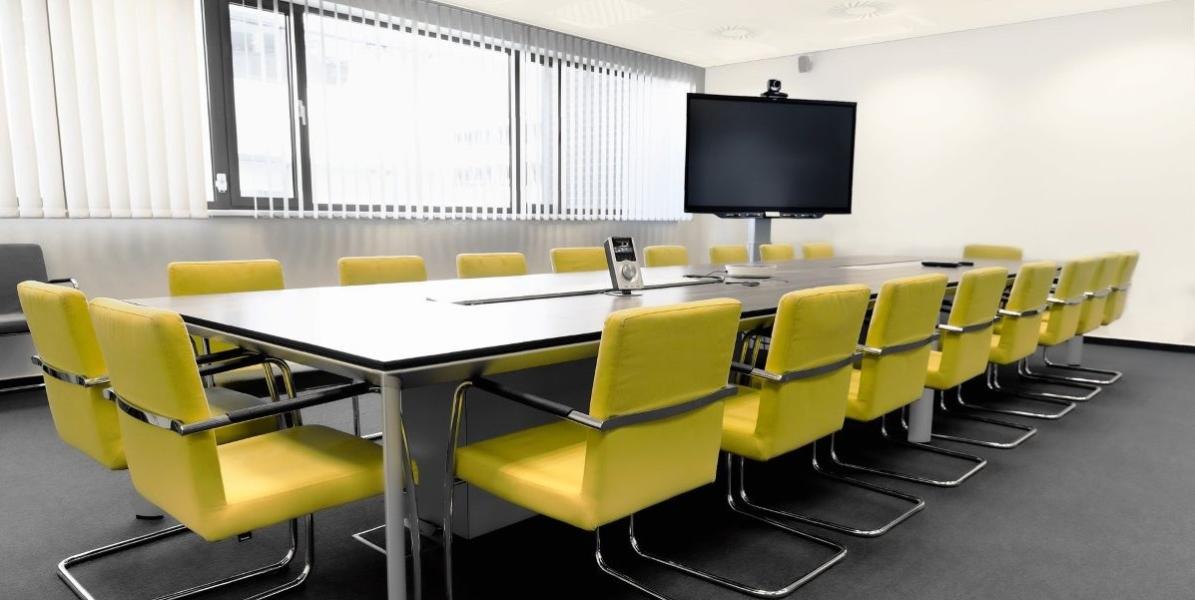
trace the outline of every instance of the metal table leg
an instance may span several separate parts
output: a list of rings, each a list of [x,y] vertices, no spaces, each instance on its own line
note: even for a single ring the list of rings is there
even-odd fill
[[[404,462],[401,429],[401,383],[398,377],[391,375],[382,375],[381,382],[383,429],[384,476],[386,538],[386,548],[401,549],[405,547],[405,540],[403,496],[403,466]],[[387,600],[406,600],[406,569],[405,552],[393,551],[386,554]]]

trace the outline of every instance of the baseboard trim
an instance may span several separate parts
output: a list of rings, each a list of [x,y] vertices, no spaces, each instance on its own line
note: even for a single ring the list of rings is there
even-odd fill
[[[1195,346],[1189,345],[1114,338],[1110,338],[1085,336],[1084,341],[1090,344],[1122,347],[1146,349],[1195,354]]]
[[[41,387],[44,383],[42,375],[33,375],[27,376],[4,379],[0,379],[0,395],[9,392],[13,392]]]

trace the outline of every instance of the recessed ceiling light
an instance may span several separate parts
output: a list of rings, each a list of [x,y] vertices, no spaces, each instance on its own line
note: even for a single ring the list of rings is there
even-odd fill
[[[740,26],[728,26],[717,29],[715,33],[719,36],[727,39],[738,40],[746,39],[754,36],[755,32],[748,28]]]
[[[854,20],[864,20],[888,14],[892,12],[893,8],[891,4],[875,0],[852,0],[834,7],[829,11],[832,16]]]

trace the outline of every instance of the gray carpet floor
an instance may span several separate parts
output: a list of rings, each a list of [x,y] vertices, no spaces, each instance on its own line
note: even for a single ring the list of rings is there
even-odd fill
[[[870,480],[925,497],[927,508],[879,539],[855,538],[797,524],[796,528],[842,542],[849,548],[847,559],[798,591],[795,599],[1125,598],[1166,600],[1195,597],[1195,378],[1195,355],[1088,345],[1086,362],[1124,370],[1125,379],[1060,421],[1021,420],[1038,426],[1041,432],[1018,449],[1004,450],[940,443],[989,458],[989,467],[958,488],[942,489],[876,478]],[[130,519],[128,475],[104,471],[56,439],[41,390],[0,395],[0,598],[63,600],[74,597],[55,577],[55,564],[66,555],[165,526]],[[593,564],[593,535],[539,517],[458,545],[457,598],[643,598],[637,592],[601,574]],[[819,563],[827,554],[784,532],[728,513],[720,482],[643,513],[636,522],[644,548],[765,586],[777,586]],[[250,541],[209,544],[185,535],[79,567],[78,575],[99,598],[148,598],[277,558],[287,545],[285,528],[255,532]],[[317,567],[306,585],[286,598],[384,598],[383,557],[349,537],[381,522],[381,502],[375,499],[320,513],[317,518]],[[747,470],[759,500],[865,524],[876,523],[903,505],[808,476],[806,455],[798,454]],[[675,599],[720,599],[747,597],[675,573],[629,553],[624,522],[605,528],[602,542],[610,563]],[[949,474],[965,465],[912,451],[897,451],[875,444],[872,432],[853,428],[844,446],[912,470]],[[429,540],[425,554],[426,598],[441,598],[439,548]],[[203,597],[239,599],[286,579],[285,573]],[[347,428],[347,407],[331,406],[308,412],[307,420]],[[966,432],[997,437],[1001,431],[968,425]]]

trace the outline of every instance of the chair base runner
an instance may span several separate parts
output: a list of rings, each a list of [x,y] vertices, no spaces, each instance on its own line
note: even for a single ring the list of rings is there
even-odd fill
[[[1013,422],[967,414],[957,407],[962,407],[966,409],[968,405],[963,404],[961,386],[955,388],[956,408],[951,408],[947,402],[945,393],[939,393],[938,398],[940,411],[937,418],[943,417],[984,423],[1017,430],[1025,432],[1013,440],[1005,442],[940,433],[932,433],[933,438],[999,449],[1011,449],[1019,446],[1038,433],[1037,428]]]
[[[837,434],[831,436],[829,457],[832,465],[839,468],[874,474],[939,487],[956,487],[987,466],[987,460],[981,457],[949,449],[937,447],[926,443],[911,442],[897,438],[888,431],[887,424],[888,414],[879,419],[881,435],[884,440],[894,445],[923,451],[959,459],[974,463],[973,467],[957,478],[949,480],[937,479],[923,475],[901,472],[879,467],[846,463],[837,456],[836,442]]]
[[[1104,388],[1094,385],[1089,385],[1068,381],[1064,378],[1059,378],[1031,371],[1027,357],[1018,362],[1017,369],[1018,375],[1026,380],[1057,384],[1079,389],[1085,390],[1089,393],[1080,396],[1047,392],[1016,391],[1017,395],[1039,399],[1044,398],[1070,401],[1075,402],[1085,402],[1090,400],[1100,393]]]
[[[1063,410],[1051,413],[1022,410],[998,408],[969,403],[960,395],[956,398],[957,405],[970,410],[1006,414],[1048,420],[1058,420],[1070,412],[1078,405],[1074,402],[1048,397],[1035,396],[1033,392],[1017,390],[1005,390],[998,381],[998,366],[989,362],[986,380],[986,386],[988,390],[1004,396],[1013,396],[1032,401],[1063,406]]]
[[[39,375],[33,376],[24,376],[5,379],[0,379],[0,394],[37,389],[41,389],[45,386],[43,376]]]
[[[871,538],[883,535],[924,508],[926,502],[919,497],[834,473],[825,469],[819,461],[819,454],[823,446],[820,440],[813,444],[811,464],[812,472],[823,478],[845,484],[909,502],[912,506],[880,527],[867,529],[754,503],[747,492],[745,478],[745,459],[737,456],[738,474],[736,479],[731,463],[727,463],[728,479],[733,487],[728,490],[727,500],[731,508],[739,513],[749,517],[758,518],[752,511],[786,519],[789,519],[856,536]]]
[[[103,557],[141,546],[189,531],[184,525],[178,524],[170,527],[71,556],[59,562],[57,574],[76,596],[83,600],[96,600],[94,596],[84,587],[70,571],[71,567]],[[299,520],[290,521],[291,544],[286,554],[279,561],[217,580],[158,597],[154,600],[179,600],[284,569],[292,562],[299,545]],[[307,515],[306,520],[305,561],[303,568],[297,577],[283,584],[251,596],[245,600],[261,600],[275,596],[304,584],[314,564],[314,529],[313,516]]]
[[[1046,348],[1042,347],[1042,361],[1046,366],[1054,369],[1108,376],[1102,379],[1087,377],[1074,377],[1057,374],[1044,373],[1043,376],[1070,383],[1105,385],[1110,385],[1119,381],[1123,376],[1123,372],[1113,370],[1084,367],[1078,364],[1064,364],[1051,362]]]

